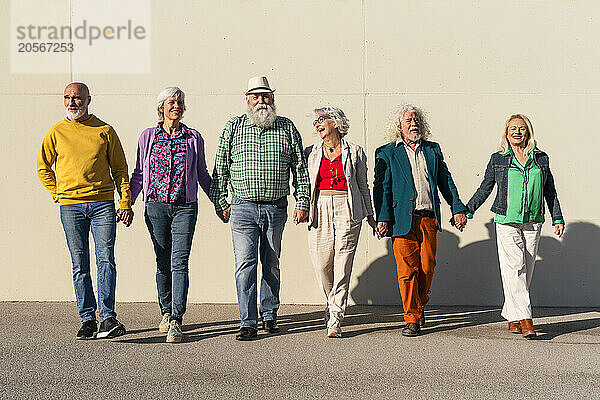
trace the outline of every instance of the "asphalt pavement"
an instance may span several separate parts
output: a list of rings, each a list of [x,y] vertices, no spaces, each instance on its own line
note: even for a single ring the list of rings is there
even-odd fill
[[[0,307],[0,398],[30,399],[325,399],[600,399],[600,312],[596,309],[538,308],[534,310],[534,323],[540,335],[534,341],[509,333],[497,307],[428,307],[426,326],[419,337],[410,338],[400,335],[403,325],[401,307],[354,306],[349,308],[340,339],[326,338],[322,307],[315,306],[283,305],[279,313],[280,333],[270,335],[261,330],[256,341],[240,343],[234,339],[239,324],[236,305],[189,304],[184,323],[184,343],[165,344],[165,335],[157,331],[160,314],[156,303],[121,303],[117,305],[118,318],[127,328],[127,335],[109,340],[74,340],[80,324],[72,302],[1,302]]]

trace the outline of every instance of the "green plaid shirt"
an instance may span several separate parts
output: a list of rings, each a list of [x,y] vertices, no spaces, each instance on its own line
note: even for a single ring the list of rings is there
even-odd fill
[[[274,201],[289,194],[290,169],[293,176],[294,195],[296,202],[295,209],[309,211],[310,187],[307,165],[303,152],[302,139],[292,121],[284,117],[277,116],[273,126],[265,130],[261,130],[245,114],[228,121],[219,139],[209,196],[218,212],[230,207],[227,201],[229,183],[231,183],[232,195],[247,201]]]

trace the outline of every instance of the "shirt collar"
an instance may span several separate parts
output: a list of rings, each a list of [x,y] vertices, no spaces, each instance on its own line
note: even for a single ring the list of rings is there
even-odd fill
[[[396,143],[395,146],[398,147],[399,145],[403,145],[408,146],[408,145],[404,140],[403,138],[399,138],[401,139],[397,139],[395,143]],[[422,139],[419,139],[417,142],[417,146],[416,146],[415,150],[421,147],[422,143]]]
[[[508,144],[506,151],[501,155],[505,156],[511,154],[509,155],[514,155],[514,153],[511,146],[509,145]],[[533,154],[540,150],[536,147],[534,147],[534,149],[530,152],[529,157],[533,157]]]
[[[507,150],[501,155],[506,156],[510,155],[511,163],[518,166],[520,168],[527,168],[533,162],[534,152],[536,149],[535,147],[533,151],[532,150],[529,154],[525,165],[523,166],[518,162],[511,146],[509,145]]]
[[[189,129],[186,125],[181,122],[180,123],[182,137],[188,135],[188,129]],[[160,123],[159,121],[156,127],[156,134],[161,133],[161,132],[166,134],[166,132],[163,128],[162,121]]]

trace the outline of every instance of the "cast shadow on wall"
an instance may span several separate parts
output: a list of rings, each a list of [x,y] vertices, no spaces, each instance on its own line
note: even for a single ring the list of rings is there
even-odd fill
[[[600,264],[600,226],[585,222],[575,222],[568,225],[562,240],[542,235],[538,251],[538,256],[531,288],[532,306],[561,307],[600,307],[600,276],[598,272]],[[453,232],[445,231],[438,233],[437,266],[432,286],[430,304],[435,305],[459,305],[502,306],[503,296],[497,254],[496,239],[494,223],[491,221],[485,224],[488,231],[488,238],[459,248],[459,236]],[[358,278],[358,284],[351,292],[352,299],[358,304],[369,305],[401,305],[401,300],[398,289],[395,262],[390,239],[386,239],[388,254],[375,260]]]

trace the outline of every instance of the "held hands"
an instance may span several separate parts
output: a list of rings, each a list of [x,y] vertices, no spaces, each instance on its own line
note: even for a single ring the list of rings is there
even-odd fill
[[[217,211],[217,216],[221,219],[223,223],[228,223],[230,218],[231,210],[231,206],[229,206],[229,207],[221,211]]]
[[[452,225],[456,227],[458,230],[462,232],[467,224],[467,218],[465,214],[463,213],[459,213],[454,215],[451,221]]]
[[[367,217],[367,221],[373,232],[373,236],[375,236],[379,239],[380,239],[379,235],[377,233],[377,223],[372,215],[371,215]]]
[[[387,236],[389,229],[389,223],[385,221],[383,221],[377,223],[376,232],[377,238],[380,239],[386,236]]]
[[[299,209],[294,209],[293,218],[293,223],[297,225],[297,224],[301,223],[306,222],[308,221],[309,213],[308,211],[298,210]]]
[[[562,238],[565,228],[565,227],[564,223],[558,223],[554,225],[554,232],[556,236],[557,234],[559,238]]]
[[[130,226],[133,220],[134,214],[133,210],[129,209],[119,209],[116,213],[116,222],[122,221],[125,226],[128,227]]]

